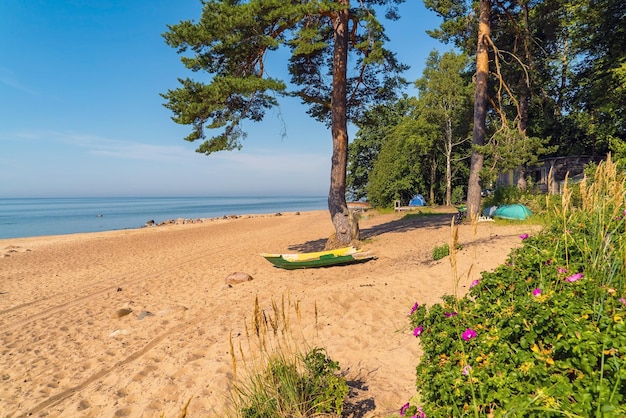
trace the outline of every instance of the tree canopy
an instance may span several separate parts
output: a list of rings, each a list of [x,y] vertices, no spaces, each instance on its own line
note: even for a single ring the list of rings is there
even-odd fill
[[[471,123],[471,102],[470,75],[465,72],[468,64],[468,57],[450,52],[440,54],[436,51],[432,51],[427,61],[422,77],[415,82],[419,92],[418,97],[406,97],[391,103],[374,107],[357,122],[359,128],[356,139],[350,144],[348,182],[351,194],[357,198],[366,197],[376,206],[390,206],[395,199],[406,202],[419,191],[430,203],[452,204],[452,187],[460,187],[467,182],[467,170],[463,167],[469,154],[469,135]]]
[[[476,55],[480,47],[479,18],[486,14],[489,31],[485,47],[488,55],[484,147],[476,140],[475,155],[485,157],[485,169],[495,173],[517,167],[523,175],[524,166],[533,164],[539,156],[574,155],[605,155],[609,150],[622,152],[626,132],[624,128],[624,64],[626,57],[624,41],[626,0],[597,1],[589,0],[515,0],[447,1],[425,0],[426,6],[444,18],[441,26],[428,32],[434,37],[449,43],[468,55]],[[483,72],[476,66],[476,82]],[[487,172],[480,177],[490,177]]]
[[[424,0],[425,6],[443,18],[440,27],[431,29],[428,34],[455,47],[455,54],[437,52],[429,57],[422,79],[417,80],[418,97],[396,96],[404,84],[400,74],[405,68],[385,46],[387,40],[379,15],[394,20],[399,18],[396,7],[403,0],[321,0],[299,1],[269,0],[211,0],[202,2],[202,15],[198,22],[184,21],[170,27],[164,35],[167,44],[177,49],[184,65],[199,77],[180,79],[180,87],[163,94],[176,122],[192,126],[188,141],[201,141],[198,151],[206,154],[240,148],[245,134],[241,128],[242,120],[260,121],[268,109],[278,105],[282,95],[300,98],[313,118],[331,127],[333,144],[329,208],[338,234],[346,225],[334,219],[344,217],[346,191],[355,199],[366,198],[384,205],[418,190],[433,201],[450,203],[451,190],[463,187],[476,210],[482,182],[511,167],[522,173],[542,156],[583,155],[602,156],[611,150],[626,163],[626,0]],[[285,67],[289,80],[281,79],[268,64],[268,56],[275,51],[289,52]],[[348,151],[348,120],[360,128]],[[464,159],[470,151],[462,140],[473,137],[472,160]],[[467,97],[468,76],[473,75],[474,98]]]
[[[208,0],[202,2],[202,14],[198,22],[186,21],[170,26],[164,36],[166,43],[182,54],[181,60],[188,69],[209,74],[208,80],[179,79],[181,86],[162,95],[167,101],[165,105],[174,113],[173,121],[192,126],[192,132],[185,139],[189,141],[203,140],[197,151],[208,155],[214,152],[239,148],[245,135],[241,127],[242,120],[260,121],[267,109],[277,105],[279,95],[297,96],[306,105],[311,116],[331,127],[333,150],[331,161],[331,184],[328,201],[330,214],[336,231],[336,240],[330,246],[347,244],[356,237],[345,199],[348,138],[348,121],[362,113],[366,107],[392,98],[404,81],[399,75],[405,68],[384,45],[387,38],[377,14],[385,7],[385,17],[394,20],[398,18],[396,6],[405,0],[360,0],[352,5],[350,0],[312,0],[308,1],[262,0]],[[280,49],[291,51],[287,66],[291,84],[270,74],[266,65],[267,55]],[[213,134],[207,138],[207,130]]]
[[[180,87],[161,95],[168,101],[164,105],[173,112],[175,122],[192,126],[192,133],[184,139],[190,141],[203,140],[197,151],[208,154],[218,151],[240,148],[245,134],[239,124],[245,119],[260,121],[267,109],[278,105],[278,96],[283,95],[295,96],[309,106],[308,114],[331,126],[333,64],[335,21],[340,10],[348,12],[350,31],[349,47],[353,69],[346,78],[347,105],[346,109],[348,120],[360,115],[367,106],[389,100],[403,83],[399,73],[406,69],[384,45],[387,38],[377,16],[378,6],[389,5],[386,18],[398,19],[394,5],[405,0],[377,0],[359,1],[353,9],[348,1],[305,1],[263,0],[241,1],[212,0],[202,2],[202,13],[198,22],[187,20],[174,25],[168,25],[168,31],[163,34],[166,43],[177,50],[185,67],[194,72],[203,72],[210,75],[197,77],[204,81],[197,81],[190,78],[179,79]],[[291,55],[286,66],[290,75],[290,83],[269,73],[266,64],[269,54],[283,48],[289,48]]]

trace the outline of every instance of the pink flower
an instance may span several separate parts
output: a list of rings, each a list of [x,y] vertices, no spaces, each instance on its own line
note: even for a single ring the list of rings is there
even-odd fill
[[[476,331],[470,328],[467,328],[462,334],[462,338],[466,341],[468,341],[476,337],[477,335]]]
[[[541,295],[542,291],[540,288],[535,288],[532,293],[534,297],[536,297],[540,295]]]
[[[419,326],[413,330],[413,334],[415,337],[419,337],[423,331],[423,326]]]
[[[418,411],[417,412],[412,418],[426,418],[426,416],[421,407],[418,407]]]
[[[558,273],[563,274],[568,272],[568,269],[566,268],[559,267],[557,270]]]
[[[457,315],[458,313],[454,311],[452,312],[444,312],[444,316],[447,318],[453,317]]]
[[[468,376],[470,373],[472,369],[473,368],[469,365],[465,365],[462,369],[462,374],[466,376]]]
[[[570,276],[565,279],[566,282],[575,282],[579,280],[584,277],[584,274],[582,273],[577,273]]]
[[[470,288],[472,288],[478,285],[479,284],[479,280],[477,279],[475,280],[471,283]]]
[[[621,303],[625,306],[626,306],[626,299],[622,298],[620,298],[617,300]]]
[[[413,306],[409,315],[410,315],[417,311],[417,310],[419,306],[417,302],[415,302],[415,304]]]
[[[527,239],[528,237],[529,239],[529,234],[527,233],[525,233],[518,236],[523,240]]]
[[[406,411],[408,410],[410,406],[409,403],[405,403],[400,409],[400,415],[404,416]]]

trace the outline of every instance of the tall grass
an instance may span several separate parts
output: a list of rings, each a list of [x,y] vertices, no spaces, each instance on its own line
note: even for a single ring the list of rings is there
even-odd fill
[[[348,392],[348,387],[344,377],[340,373],[339,364],[330,359],[322,347],[309,347],[302,335],[300,301],[293,301],[283,296],[280,305],[273,299],[269,310],[262,310],[256,297],[252,316],[245,326],[247,347],[240,343],[236,348],[231,335],[230,342],[232,366],[235,379],[231,396],[231,406],[229,416],[247,418],[312,417],[319,416],[340,416],[343,409],[343,401]],[[315,307],[315,322],[317,327],[317,307]],[[298,324],[293,324],[294,314]]]

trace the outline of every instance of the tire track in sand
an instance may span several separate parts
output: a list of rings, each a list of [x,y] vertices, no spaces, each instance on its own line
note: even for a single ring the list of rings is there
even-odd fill
[[[161,268],[149,273],[145,273],[145,268],[137,269],[133,271],[105,279],[105,284],[100,281],[67,291],[61,292],[51,296],[16,306],[0,311],[0,333],[5,333],[35,321],[65,310],[95,297],[115,290],[120,286],[128,286],[146,280],[157,277],[167,272],[192,263],[205,257],[208,251],[202,250],[174,264],[169,264],[165,267]],[[3,317],[3,315],[44,304],[49,303],[53,306],[44,307],[38,312],[16,320],[11,317]],[[217,247],[211,248],[210,254],[225,254],[232,250],[232,243],[225,243]],[[300,228],[294,228],[279,235],[288,236]],[[74,296],[82,292],[88,292],[82,296]],[[53,302],[58,299],[67,299],[60,302]]]
[[[194,262],[204,257],[206,253],[204,253],[188,258],[187,260],[147,273],[143,269],[106,279],[107,284],[103,286],[102,282],[86,285],[82,287],[65,292],[61,292],[49,297],[13,307],[0,312],[0,316],[22,309],[44,304],[48,302],[53,302],[57,299],[64,298],[68,300],[49,307],[44,307],[41,311],[29,315],[22,319],[15,320],[11,320],[11,317],[5,318],[9,324],[5,326],[0,325],[0,333],[4,333],[32,322],[77,305],[99,295],[116,290],[120,286],[128,286],[146,280],[157,277],[168,271]],[[76,293],[87,292],[85,296],[74,296]],[[216,253],[226,252],[221,250]],[[97,290],[91,290],[95,288],[100,288]]]
[[[206,319],[206,317],[197,317],[197,318],[175,326],[169,329],[164,333],[154,338],[147,344],[124,359],[116,363],[111,367],[103,369],[84,380],[74,386],[48,398],[20,416],[21,417],[27,417],[60,403],[70,397],[79,392],[92,383],[101,379],[118,368],[122,367],[138,359],[147,353],[165,339],[194,325]]]

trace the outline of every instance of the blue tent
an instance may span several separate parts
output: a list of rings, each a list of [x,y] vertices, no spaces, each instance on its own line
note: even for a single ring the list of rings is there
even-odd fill
[[[426,202],[424,198],[421,194],[416,194],[409,202],[409,206],[425,206],[426,204]]]
[[[497,209],[498,209],[498,206],[492,206],[485,208],[483,211],[483,215],[488,217],[492,217]]]
[[[506,219],[517,220],[524,220],[532,216],[532,212],[525,206],[521,204],[512,204],[510,205],[506,205],[500,206],[493,212],[493,216],[502,218]]]

